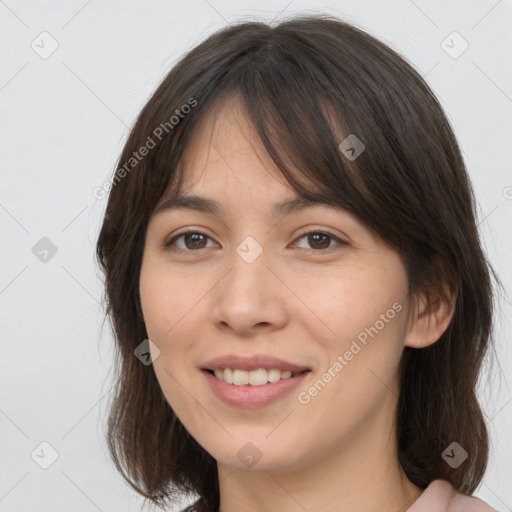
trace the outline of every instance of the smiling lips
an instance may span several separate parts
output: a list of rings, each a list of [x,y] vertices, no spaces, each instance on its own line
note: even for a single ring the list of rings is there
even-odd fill
[[[257,355],[250,357],[244,357],[232,355],[227,355],[216,358],[206,363],[202,369],[208,383],[217,397],[230,405],[238,407],[251,408],[264,406],[286,394],[298,385],[312,369],[266,355]]]
[[[205,370],[223,370],[227,368],[249,371],[261,369],[276,369],[282,371],[289,371],[293,373],[300,373],[311,369],[308,367],[295,364],[282,359],[263,354],[250,356],[239,356],[231,354],[215,358],[205,363],[201,368]]]
[[[301,372],[292,372],[288,370],[282,371],[275,368],[268,369],[262,368],[255,370],[249,371],[241,369],[236,369],[226,368],[224,369],[218,369],[214,370],[214,375],[218,378],[229,384],[240,385],[246,385],[259,386],[268,383],[276,382],[282,379],[287,379],[299,374]]]

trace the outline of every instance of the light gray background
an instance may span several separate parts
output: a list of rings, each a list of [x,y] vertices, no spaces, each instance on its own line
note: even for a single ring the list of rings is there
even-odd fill
[[[108,327],[100,333],[102,284],[93,259],[94,246],[106,200],[96,200],[91,192],[110,178],[129,129],[144,103],[177,58],[214,30],[245,17],[268,20],[299,12],[323,12],[337,15],[364,28],[397,49],[426,77],[448,114],[463,149],[476,192],[481,232],[490,258],[508,290],[512,285],[510,218],[512,214],[511,136],[512,132],[512,0],[461,1],[365,0],[320,2],[293,0],[264,0],[237,2],[230,0],[148,1],[8,1],[0,3],[0,109],[1,184],[0,195],[1,256],[0,297],[2,356],[0,360],[0,510],[4,512],[27,511],[136,511],[142,502],[116,472],[107,455],[103,425],[111,382],[112,342]],[[510,304],[502,299],[498,312],[498,360],[490,380],[480,391],[493,438],[489,469],[477,494],[500,511],[512,511],[512,394],[510,380],[512,366]],[[58,252],[44,263],[31,250],[42,237],[50,238]],[[37,464],[50,461],[51,450],[39,444],[46,440],[59,455],[47,470]],[[451,32],[457,31],[470,47],[456,59],[464,42]],[[46,59],[40,56],[58,42],[58,49]]]

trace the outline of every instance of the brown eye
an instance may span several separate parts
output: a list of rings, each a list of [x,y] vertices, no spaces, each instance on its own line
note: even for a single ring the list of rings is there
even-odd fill
[[[184,251],[193,251],[205,248],[206,240],[210,238],[203,233],[195,231],[189,231],[177,235],[170,239],[165,245],[166,248],[170,248],[171,250]],[[176,242],[183,237],[184,244],[184,248],[182,247],[176,246]]]
[[[330,235],[315,233],[317,234],[311,234],[307,235],[308,244],[312,244],[313,249],[325,249],[329,248],[331,239]]]
[[[344,241],[333,235],[332,234],[319,231],[310,231],[302,234],[297,240],[307,238],[307,243],[310,247],[304,248],[307,250],[311,250],[316,252],[320,252],[330,250],[336,247],[331,246],[331,242],[334,241],[338,242],[338,245],[348,245]]]

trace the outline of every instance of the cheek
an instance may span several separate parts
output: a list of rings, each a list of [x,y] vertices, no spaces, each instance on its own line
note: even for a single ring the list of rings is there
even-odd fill
[[[379,267],[375,267],[370,271],[366,268],[352,267],[346,272],[341,272],[336,276],[324,281],[317,280],[313,283],[305,276],[297,295],[305,298],[304,302],[317,319],[318,325],[322,324],[321,333],[326,333],[325,340],[347,340],[356,338],[358,334],[373,326],[377,323],[377,329],[390,331],[390,324],[401,324],[405,315],[398,310],[405,311],[405,302],[407,294],[407,280],[400,265],[386,269]]]
[[[309,304],[316,315],[329,329],[322,327],[321,332],[329,334],[321,336],[316,332],[316,341],[321,344],[325,352],[320,373],[327,373],[324,379],[330,381],[321,392],[323,398],[317,401],[318,413],[321,418],[325,412],[320,405],[326,398],[328,403],[337,403],[343,411],[359,411],[355,416],[364,415],[367,408],[364,404],[378,402],[393,384],[403,348],[406,320],[407,279],[404,271],[400,265],[388,265],[369,272],[367,268],[353,268],[336,282],[332,281],[320,292],[318,287],[308,291]],[[321,324],[315,319],[315,325]]]
[[[191,280],[183,280],[178,273],[169,271],[168,267],[164,264],[147,259],[142,265],[139,284],[139,289],[141,304],[144,320],[149,337],[153,336],[155,340],[159,339],[163,341],[172,334],[172,330],[198,301],[198,296],[201,292],[198,284]]]
[[[183,383],[188,377],[184,376],[183,371],[191,371],[192,366],[185,362],[189,354],[186,342],[187,338],[181,329],[185,326],[186,315],[196,301],[191,290],[180,285],[175,274],[171,274],[166,266],[147,258],[143,263],[140,275],[139,290],[143,315],[148,337],[158,348],[160,352],[153,362],[153,368],[164,397],[181,420],[186,419],[187,411],[195,409],[188,394],[183,391]]]
[[[198,335],[193,331],[197,323],[190,323],[195,315],[202,314],[201,309],[205,304],[199,299],[206,294],[205,286],[188,277],[184,277],[178,272],[169,270],[169,266],[155,258],[148,257],[143,263],[140,274],[139,289],[143,316],[148,337],[160,350],[159,357],[154,360],[154,370],[161,387],[168,401],[174,407],[182,399],[183,389],[179,384],[192,377],[196,369],[191,348]]]
[[[344,302],[345,307],[330,319],[330,326],[336,333],[329,338],[321,341],[326,354],[323,366],[318,370],[317,380],[309,383],[309,387],[302,389],[300,401],[303,412],[320,429],[330,432],[353,432],[369,418],[382,412],[383,408],[391,410],[392,404],[398,392],[397,371],[403,349],[403,328],[406,308],[400,301],[399,290],[389,295],[379,294],[365,288],[350,300]],[[339,301],[347,296],[341,293]]]

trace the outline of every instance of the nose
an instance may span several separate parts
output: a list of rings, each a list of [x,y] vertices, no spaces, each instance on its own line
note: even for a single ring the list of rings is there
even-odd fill
[[[246,336],[266,330],[271,331],[282,328],[288,322],[288,309],[285,301],[290,300],[291,294],[278,276],[264,249],[259,255],[254,252],[257,248],[249,242],[245,245],[241,243],[230,259],[231,267],[214,289],[212,297],[213,302],[212,319],[218,328],[225,330],[231,330],[239,336]]]

